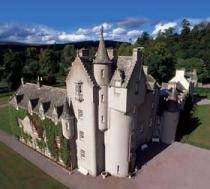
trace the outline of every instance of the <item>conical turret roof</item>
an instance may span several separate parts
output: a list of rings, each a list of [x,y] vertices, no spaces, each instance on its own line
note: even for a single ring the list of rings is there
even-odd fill
[[[96,57],[94,61],[92,62],[95,63],[100,63],[102,64],[111,63],[111,62],[106,49],[103,35],[103,25],[100,30],[100,34],[101,33],[99,45]]]

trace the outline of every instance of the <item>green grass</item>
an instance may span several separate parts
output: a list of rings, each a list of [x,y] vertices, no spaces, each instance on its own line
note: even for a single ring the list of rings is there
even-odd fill
[[[9,134],[15,135],[19,135],[18,134],[20,131],[19,127],[17,125],[17,121],[17,119],[16,121],[17,114],[19,118],[23,119],[25,115],[25,112],[22,110],[17,110],[10,106],[6,106],[1,108],[0,109],[0,129]]]
[[[192,133],[191,132],[187,138],[187,143],[189,143],[196,146],[208,149],[210,149],[210,105],[203,105],[201,106],[196,106],[195,112],[194,113],[194,117],[197,117],[199,120],[200,124]]]
[[[10,149],[5,145],[1,143],[0,144],[0,188],[5,189],[24,189],[28,188],[33,189],[65,189],[66,187],[49,176],[43,172],[35,166],[28,161],[23,158],[18,154],[12,150]]]
[[[197,95],[201,96],[202,97],[207,97],[205,98],[210,99],[210,89],[208,88],[195,88],[194,90],[194,94]]]

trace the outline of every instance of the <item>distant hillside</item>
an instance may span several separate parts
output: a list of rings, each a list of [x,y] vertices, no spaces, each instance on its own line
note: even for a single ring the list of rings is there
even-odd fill
[[[92,47],[97,47],[99,42],[100,41],[85,41],[75,42],[60,44],[32,44],[28,43],[14,42],[8,42],[0,41],[0,50],[12,49],[15,50],[23,50],[29,47],[44,48],[42,49],[48,48],[52,48],[58,50],[63,49],[65,45],[69,45],[67,44],[74,45],[76,49]],[[106,42],[106,46],[109,47],[113,47],[113,48],[121,44],[123,42],[117,41],[107,40]]]

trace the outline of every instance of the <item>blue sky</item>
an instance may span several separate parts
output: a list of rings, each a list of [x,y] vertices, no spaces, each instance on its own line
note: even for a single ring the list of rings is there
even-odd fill
[[[174,1],[160,0],[149,0],[145,1],[139,0],[107,0],[103,1],[95,0],[78,0],[76,1],[64,0],[2,0],[0,3],[1,10],[0,13],[0,40],[12,40],[28,42],[37,42],[44,43],[63,42],[83,40],[93,39],[97,39],[98,28],[99,25],[104,24],[105,30],[105,37],[110,39],[121,40],[135,40],[137,36],[141,34],[142,31],[147,31],[154,35],[156,34],[158,30],[162,30],[172,26],[179,30],[180,25],[182,18],[189,18],[193,25],[201,21],[210,21],[210,15],[209,11],[210,3],[206,0],[201,0],[197,1],[193,0],[178,0]]]

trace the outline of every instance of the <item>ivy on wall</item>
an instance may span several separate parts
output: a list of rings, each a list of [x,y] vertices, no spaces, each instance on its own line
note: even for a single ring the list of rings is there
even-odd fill
[[[22,119],[26,116],[28,116],[33,126],[37,133],[39,138],[36,139],[36,143],[40,150],[42,150],[46,148],[47,147],[53,158],[57,161],[58,161],[60,157],[66,166],[67,168],[68,166],[69,168],[71,159],[70,158],[70,141],[63,136],[62,131],[62,126],[59,122],[56,126],[53,121],[47,118],[43,120],[41,120],[37,114],[30,115],[26,110],[20,109],[18,111],[13,107],[11,107],[12,115],[12,117],[16,119],[17,120],[18,118]],[[28,134],[23,132],[23,129],[19,127],[18,123],[16,120],[15,129],[16,130],[15,134],[18,138],[22,136],[25,141],[26,142],[32,142],[32,137]],[[58,136],[60,145],[58,146],[56,139]],[[46,136],[46,141],[45,139]]]

